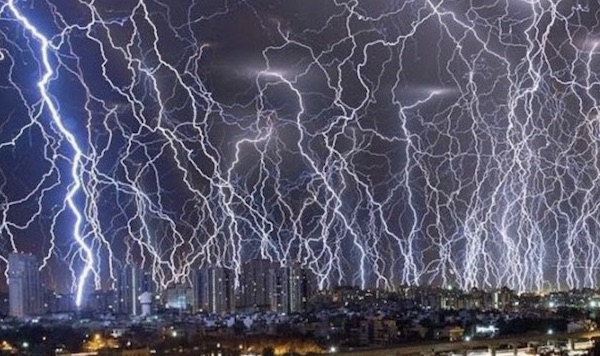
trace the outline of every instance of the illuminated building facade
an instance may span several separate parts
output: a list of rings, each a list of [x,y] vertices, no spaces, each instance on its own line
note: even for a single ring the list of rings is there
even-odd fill
[[[29,316],[40,315],[43,311],[43,294],[38,261],[32,254],[11,253],[8,259],[9,291],[9,315],[20,318]]]

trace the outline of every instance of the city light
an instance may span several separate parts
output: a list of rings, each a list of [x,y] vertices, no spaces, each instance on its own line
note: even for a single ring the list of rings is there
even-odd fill
[[[493,325],[483,326],[477,325],[475,328],[475,333],[480,334],[494,334],[499,331],[497,327]]]
[[[13,347],[8,341],[4,340],[2,340],[0,344],[0,350],[5,351],[13,351]]]

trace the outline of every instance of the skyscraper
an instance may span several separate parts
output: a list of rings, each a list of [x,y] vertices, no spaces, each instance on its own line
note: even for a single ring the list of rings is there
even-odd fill
[[[205,312],[217,314],[223,314],[233,312],[235,308],[234,274],[232,270],[222,267],[213,266],[209,267],[205,267],[193,273],[193,286],[197,301],[196,310],[200,310]]]
[[[38,315],[43,312],[43,295],[38,262],[34,255],[29,254],[15,253],[11,253],[8,260],[9,290],[9,315],[20,318],[28,316]]]
[[[243,310],[262,311],[271,311],[274,300],[273,295],[276,280],[275,271],[279,266],[269,260],[261,259],[255,259],[249,261],[244,264],[240,278],[240,297],[238,306]]]
[[[318,290],[317,285],[316,275],[308,269],[296,264],[294,264],[288,268],[288,277],[289,279],[288,284],[289,290],[288,295],[289,299],[288,306],[288,312],[298,312],[305,311],[311,298],[315,296]]]
[[[118,277],[117,290],[117,312],[130,315],[141,315],[141,305],[138,297],[145,292],[155,293],[155,286],[150,272],[142,270],[132,266],[126,266]]]
[[[280,312],[298,312],[305,309],[308,301],[316,291],[316,280],[314,274],[297,264],[284,267],[276,263],[261,259],[257,259],[247,262],[243,267],[241,276],[239,305],[241,309]]]
[[[270,311],[282,313],[290,312],[290,282],[293,282],[290,278],[290,269],[277,266],[273,266],[269,269],[268,276],[269,280],[267,285],[269,296]]]

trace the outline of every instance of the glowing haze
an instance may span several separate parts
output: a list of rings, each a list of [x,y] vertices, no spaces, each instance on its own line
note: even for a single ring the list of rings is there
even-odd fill
[[[11,251],[36,253],[51,285],[70,284],[80,300],[88,289],[110,285],[124,264],[148,268],[161,288],[186,279],[191,270],[207,265],[221,265],[240,272],[246,259],[260,257],[286,264],[299,263],[316,272],[321,288],[342,284],[393,289],[401,285],[432,284],[487,288],[508,286],[519,291],[596,286],[600,257],[600,47],[599,8],[595,1],[500,1],[481,4],[464,1],[148,1],[4,0],[0,2],[0,244],[3,262]]]

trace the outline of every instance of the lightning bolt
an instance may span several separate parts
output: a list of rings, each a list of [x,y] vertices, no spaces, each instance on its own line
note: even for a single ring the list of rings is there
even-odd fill
[[[343,284],[389,289],[407,285],[433,284],[467,289],[509,287],[519,291],[595,287],[600,263],[600,204],[598,36],[596,21],[600,8],[593,3],[552,0],[539,1],[467,2],[418,0],[378,3],[334,0],[297,7],[291,4],[267,6],[251,3],[182,1],[175,5],[158,0],[133,2],[108,8],[98,1],[75,1],[73,12],[57,1],[21,3],[6,0],[0,8],[0,69],[7,74],[0,84],[14,111],[2,109],[8,123],[0,128],[0,150],[17,157],[29,146],[41,149],[38,171],[21,184],[11,169],[2,167],[0,225],[3,253],[29,248],[42,257],[44,270],[69,265],[79,305],[87,288],[111,287],[121,266],[133,265],[150,270],[159,290],[187,280],[192,270],[211,265],[233,271],[237,282],[247,260],[260,257],[285,266],[300,264],[315,273],[320,289]],[[36,251],[23,236],[41,230],[45,237]],[[68,243],[62,235],[69,215],[76,217]],[[38,94],[33,94],[27,72],[35,72]],[[41,139],[27,146],[28,136]],[[79,118],[72,129],[69,117]]]
[[[75,299],[77,306],[81,305],[82,301],[85,284],[88,276],[93,269],[94,260],[92,251],[81,235],[81,227],[83,220],[82,214],[75,201],[76,196],[81,187],[80,174],[83,159],[84,159],[83,153],[74,136],[65,126],[57,108],[53,102],[48,91],[48,84],[54,73],[50,58],[51,44],[47,38],[21,13],[16,5],[14,0],[9,0],[6,5],[17,21],[30,33],[31,37],[40,43],[39,49],[43,66],[44,72],[37,84],[44,106],[49,112],[51,119],[75,153],[71,158],[71,173],[72,183],[69,188],[65,199],[70,210],[75,217],[75,221],[72,232],[74,238],[80,248],[81,255],[85,265],[81,272],[77,281],[76,297]]]

